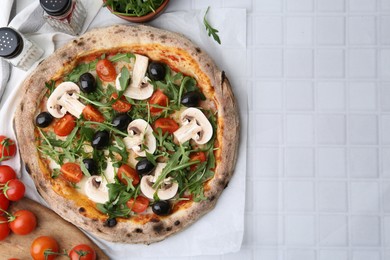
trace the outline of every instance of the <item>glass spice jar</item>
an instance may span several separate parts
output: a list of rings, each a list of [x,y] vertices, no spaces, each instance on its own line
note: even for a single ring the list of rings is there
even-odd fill
[[[43,55],[44,51],[27,39],[21,34],[14,29],[9,27],[2,27],[0,30],[0,57],[4,59],[10,63],[14,66],[22,69],[27,70]]]
[[[40,6],[44,9],[44,13],[43,17],[47,22],[51,26],[55,29],[62,32],[73,35],[78,35],[81,31],[87,14],[85,9],[80,0],[40,0]]]

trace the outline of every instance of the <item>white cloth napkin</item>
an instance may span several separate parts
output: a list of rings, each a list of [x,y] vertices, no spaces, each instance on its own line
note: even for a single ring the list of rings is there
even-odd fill
[[[231,81],[240,106],[241,120],[241,142],[239,150],[239,158],[234,176],[218,202],[216,208],[187,229],[161,242],[150,245],[135,245],[112,243],[90,236],[112,259],[127,259],[135,257],[151,257],[155,259],[159,257],[209,255],[223,254],[240,250],[243,235],[244,225],[246,158],[247,117],[247,100],[246,85],[241,81],[245,76],[245,71],[236,67],[245,65],[236,63],[241,61],[246,52],[246,13],[244,9],[212,9],[209,14],[210,20],[214,26],[220,30],[222,45],[218,45],[207,35],[202,22],[204,11],[180,12],[165,13],[151,23],[157,27],[183,33],[211,55],[218,65],[226,71],[228,76]],[[7,86],[6,100],[0,108],[0,125],[5,127],[0,129],[0,134],[4,133],[10,136],[14,136],[12,125],[13,112],[19,99],[18,92],[19,85],[26,75],[26,72],[14,68]],[[34,40],[45,48],[44,58],[54,50],[53,41],[56,47],[61,46],[68,40],[61,35],[40,33],[39,35],[34,35]],[[92,22],[89,28],[104,26],[126,22],[110,14],[104,7]],[[23,170],[22,179],[27,186],[27,196],[46,205],[36,191],[34,184],[28,174]],[[19,158],[6,162],[15,168],[20,167]],[[19,15],[14,19],[17,24]],[[44,25],[38,31],[44,30]],[[234,21],[229,17],[235,17]],[[50,35],[49,39],[44,38]]]

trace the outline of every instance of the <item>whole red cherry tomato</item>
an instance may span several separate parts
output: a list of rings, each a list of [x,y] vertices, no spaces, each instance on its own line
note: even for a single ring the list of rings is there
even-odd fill
[[[5,184],[7,182],[12,179],[16,179],[16,174],[15,172],[10,166],[6,165],[0,165],[0,184]]]
[[[84,244],[80,244],[72,248],[70,252],[69,251],[69,256],[71,260],[95,260],[96,258],[96,252],[88,245]]]
[[[7,211],[7,210],[9,206],[10,202],[7,198],[3,193],[0,193],[0,214],[1,216],[3,212],[1,211]]]
[[[8,219],[6,217],[2,216],[0,216],[0,241],[5,239],[9,234],[10,232],[10,228],[8,223]]]
[[[19,210],[14,213],[10,218],[10,222],[9,224],[10,228],[13,232],[14,233],[18,235],[26,235],[32,232],[36,228],[37,222],[36,216],[31,211],[27,210]]]
[[[11,201],[17,201],[23,198],[25,193],[25,186],[22,181],[21,181],[17,179],[13,179],[9,181],[2,187],[4,195]]]
[[[51,252],[58,253],[59,251],[59,246],[57,242],[53,237],[47,236],[41,236],[37,238],[36,238],[31,245],[30,249],[30,253],[34,260],[52,260],[56,258],[56,255],[50,255],[46,257],[45,255],[45,251],[50,250]]]

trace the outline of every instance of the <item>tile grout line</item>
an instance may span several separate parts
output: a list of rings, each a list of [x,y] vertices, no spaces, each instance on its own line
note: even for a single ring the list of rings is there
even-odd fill
[[[314,113],[313,124],[313,140],[315,147],[313,150],[314,156],[313,155],[314,165],[314,175],[313,173],[314,179],[313,183],[314,191],[314,200],[315,206],[314,208],[316,213],[315,226],[315,248],[316,250],[315,255],[317,260],[319,260],[321,256],[320,253],[320,245],[321,241],[320,228],[321,228],[320,223],[319,195],[318,166],[318,150],[317,146],[318,142],[317,123],[318,118],[317,99],[318,94],[317,91],[317,75],[316,56],[318,48],[317,37],[316,33],[317,17],[317,1],[313,1],[313,9],[314,16],[312,19],[312,35],[313,55],[312,61],[313,67],[313,78],[311,83],[313,91],[312,90],[313,96],[313,109]]]
[[[345,153],[346,158],[345,163],[346,174],[347,180],[346,184],[347,190],[347,207],[346,211],[347,221],[347,244],[348,248],[347,252],[348,256],[348,259],[352,259],[351,244],[352,239],[351,230],[352,225],[351,222],[351,207],[350,209],[351,201],[351,187],[350,180],[351,182],[350,169],[350,145],[349,147],[350,142],[350,138],[348,134],[349,132],[350,124],[349,87],[349,53],[349,29],[348,31],[349,25],[349,1],[351,0],[346,0],[345,4],[345,8],[346,14],[345,13],[344,34],[344,38],[346,50],[345,51],[345,80],[344,84],[345,94],[345,107],[346,117],[345,134],[346,138]]]
[[[377,60],[376,65],[376,75],[380,82],[375,82],[376,91],[377,119],[377,126],[378,124],[377,133],[377,141],[379,146],[377,150],[378,159],[377,157],[378,167],[378,176],[379,184],[378,182],[379,206],[380,222],[379,222],[381,254],[382,259],[384,259],[385,253],[385,237],[386,233],[384,232],[385,228],[384,198],[383,175],[383,161],[382,148],[381,144],[383,144],[382,135],[382,110],[381,88],[381,84],[380,69],[381,69],[380,62],[380,57],[381,49],[383,48],[382,43],[381,27],[382,25],[382,16],[378,12],[376,16],[376,36],[377,44],[379,47],[375,50],[377,51],[376,56]],[[381,8],[377,5],[377,12]]]
[[[282,221],[278,221],[278,229],[282,229],[278,232],[278,236],[280,235],[283,237],[278,241],[281,246],[277,247],[282,248],[282,252],[278,254],[279,260],[283,260],[286,252],[287,241],[286,240],[286,230],[285,226],[286,220],[286,214],[284,214],[285,204],[285,184],[286,164],[285,160],[286,156],[286,150],[284,145],[286,141],[286,134],[287,128],[286,119],[286,85],[284,59],[285,59],[286,33],[287,28],[286,19],[287,0],[283,0],[282,3],[281,17],[282,21],[282,30],[281,34],[282,40],[281,58],[282,62],[281,61],[282,91],[282,120],[281,125],[282,129],[281,138],[279,145],[280,149],[282,149],[282,156],[281,160],[282,166],[282,171],[279,177],[281,179],[279,187],[281,187],[280,192],[279,206],[281,206],[281,213],[279,210],[279,218]]]

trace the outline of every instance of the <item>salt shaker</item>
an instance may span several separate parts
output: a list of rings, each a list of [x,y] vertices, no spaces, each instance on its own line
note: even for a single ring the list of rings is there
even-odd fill
[[[73,35],[78,35],[81,31],[87,14],[85,8],[82,4],[80,0],[40,0],[40,6],[45,10],[43,17],[47,22],[50,25],[55,29],[62,32]]]
[[[22,69],[27,70],[43,55],[44,51],[27,39],[21,34],[14,29],[9,27],[2,27],[0,30],[0,57],[4,59],[10,63],[14,66]]]

